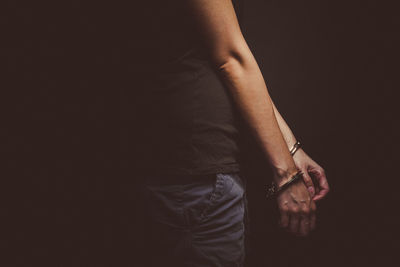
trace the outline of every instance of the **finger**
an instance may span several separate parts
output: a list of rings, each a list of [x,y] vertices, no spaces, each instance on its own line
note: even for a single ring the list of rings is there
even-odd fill
[[[299,230],[299,215],[296,211],[296,213],[291,213],[290,215],[289,226],[288,230],[291,232],[295,234],[298,234]]]
[[[302,215],[300,220],[299,227],[299,234],[300,236],[304,236],[308,235],[308,234],[310,230],[310,217],[308,215],[304,215],[303,217]]]
[[[286,207],[282,207],[281,209],[280,207],[280,215],[279,226],[283,228],[287,228],[289,224],[289,216],[288,211]]]
[[[320,190],[317,196],[317,200],[324,198],[328,193],[330,189],[326,178],[324,176],[322,179],[321,177],[320,186]]]
[[[325,198],[326,194],[327,196],[328,191],[326,190],[320,190],[313,198],[314,201],[318,201],[324,198]]]
[[[315,187],[315,194],[313,198],[312,199],[312,200],[316,200],[314,199],[318,197],[316,196],[319,196],[320,192],[320,188],[319,187]]]
[[[315,230],[316,222],[316,205],[315,201],[312,201],[310,207],[310,230],[311,232],[314,228]]]
[[[315,179],[317,180],[318,184],[318,191],[314,196],[313,200],[316,201],[323,199],[326,196],[330,189],[329,186],[325,173],[326,172],[322,169],[318,169],[310,171]]]
[[[306,186],[308,191],[309,191],[311,197],[313,197],[315,194],[314,184],[312,180],[312,179],[308,173],[308,171],[303,171],[303,180]]]
[[[299,235],[301,236],[305,236],[309,233],[310,229],[310,225],[311,205],[307,203],[308,204],[304,203],[301,208],[300,213],[299,231]]]
[[[315,214],[311,214],[310,219],[310,231],[314,230],[316,226],[316,214],[314,213]]]

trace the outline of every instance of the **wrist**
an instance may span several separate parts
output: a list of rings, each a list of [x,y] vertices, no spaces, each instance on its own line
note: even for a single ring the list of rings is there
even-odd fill
[[[278,187],[285,183],[294,175],[298,172],[298,170],[294,165],[293,167],[287,168],[276,168],[273,172],[273,179],[276,184]]]
[[[269,198],[276,195],[285,190],[290,186],[297,181],[302,178],[303,173],[300,171],[298,171],[293,175],[285,182],[279,185],[273,183],[268,187],[267,188],[267,198]]]
[[[298,141],[297,140],[293,135],[291,136],[290,137],[285,139],[286,141],[287,147],[288,145],[289,151],[292,147],[293,149],[294,144]]]

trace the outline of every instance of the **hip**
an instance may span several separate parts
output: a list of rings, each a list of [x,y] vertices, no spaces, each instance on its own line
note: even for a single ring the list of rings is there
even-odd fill
[[[214,174],[193,176],[146,176],[142,188],[143,197],[147,206],[147,212],[149,245],[159,253],[158,259],[166,263],[173,263],[177,266],[186,266],[190,263],[194,266],[200,266],[206,262],[211,266],[242,266],[245,254],[245,215],[247,208],[247,202],[245,192],[245,182],[239,173],[218,173]]]

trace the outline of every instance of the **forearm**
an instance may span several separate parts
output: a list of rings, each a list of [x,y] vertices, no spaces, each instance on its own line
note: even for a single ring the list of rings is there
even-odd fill
[[[231,58],[219,67],[220,75],[232,94],[234,100],[253,133],[254,133],[257,139],[270,162],[276,174],[275,176],[276,182],[280,183],[282,179],[287,178],[296,171],[296,166],[289,152],[288,147],[280,129],[274,111],[274,107],[261,72],[252,54],[249,52],[245,57],[237,58]]]
[[[295,144],[297,140],[290,128],[277,109],[272,99],[271,100],[273,107],[275,116],[280,129],[285,140],[289,149]]]

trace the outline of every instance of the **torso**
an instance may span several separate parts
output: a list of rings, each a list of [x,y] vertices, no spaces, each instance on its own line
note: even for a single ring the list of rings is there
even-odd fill
[[[190,23],[185,21],[185,17],[178,14],[169,13],[164,9],[162,20],[159,16],[160,25],[153,21],[159,28],[155,27],[151,37],[146,40],[151,44],[146,48],[149,56],[142,61],[140,79],[136,80],[132,89],[138,97],[136,104],[138,119],[138,123],[133,142],[135,168],[142,171],[169,174],[189,174],[193,175],[211,173],[236,172],[240,169],[238,140],[240,136],[238,121],[238,115],[228,90],[209,61]],[[167,35],[167,28],[172,29]]]

